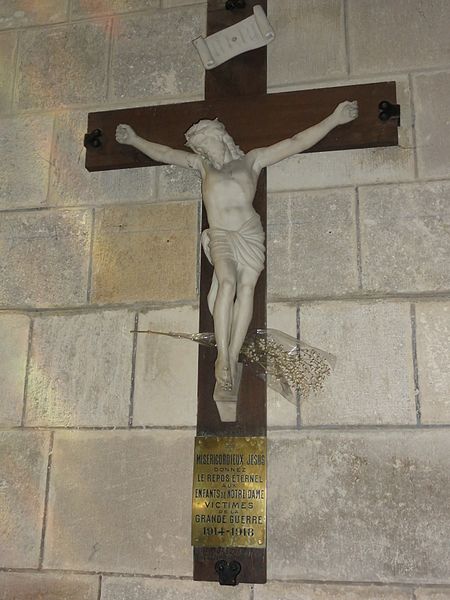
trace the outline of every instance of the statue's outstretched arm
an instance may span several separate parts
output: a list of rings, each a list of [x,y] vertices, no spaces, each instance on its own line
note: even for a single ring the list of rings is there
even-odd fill
[[[254,166],[258,170],[278,162],[295,154],[300,153],[312,147],[322,139],[333,129],[339,125],[347,123],[358,117],[358,107],[357,102],[345,101],[337,106],[334,112],[320,123],[287,139],[268,147],[256,149],[249,152],[247,156],[254,161]]]
[[[119,124],[116,130],[116,139],[119,143],[133,146],[154,160],[158,162],[175,165],[187,168],[201,170],[201,158],[192,152],[174,149],[167,146],[148,141],[138,136],[130,126],[125,124]]]

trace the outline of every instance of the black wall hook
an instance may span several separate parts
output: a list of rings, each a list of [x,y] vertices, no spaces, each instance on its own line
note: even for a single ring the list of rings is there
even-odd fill
[[[392,119],[398,121],[398,125],[400,125],[400,105],[396,104],[393,104],[388,101],[381,101],[378,107],[379,109],[379,119],[383,121],[387,121]]]
[[[245,0],[227,0],[225,7],[227,10],[242,9],[246,7],[246,4]]]
[[[237,561],[234,560],[228,563],[226,560],[218,560],[215,565],[215,569],[219,576],[219,581],[220,585],[225,585],[234,586],[238,585],[236,579],[239,574],[241,570],[241,564]]]
[[[91,132],[84,135],[84,145],[86,148],[90,147],[94,148],[98,148],[102,146],[102,142],[101,138],[103,133],[101,129],[96,129]]]

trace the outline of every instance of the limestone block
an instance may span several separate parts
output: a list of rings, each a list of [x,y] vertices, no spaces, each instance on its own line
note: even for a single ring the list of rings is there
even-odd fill
[[[431,182],[431,183],[368,187],[360,190],[361,243],[362,257],[362,274],[363,288],[367,291],[406,292],[442,291],[450,289],[450,272],[448,268],[450,257],[450,237],[448,204],[450,197],[450,182]]]
[[[36,318],[34,322],[26,402],[26,426],[126,426],[128,421],[131,381],[132,348],[133,336],[130,332],[134,327],[134,313],[123,311],[111,311]]]
[[[38,3],[33,0],[2,0],[0,7],[0,29],[14,28],[57,23],[67,20],[68,6],[69,0],[42,0]]]
[[[176,426],[195,426],[197,410],[197,378],[198,348],[197,343],[160,336],[139,334],[137,345],[133,421],[133,425]],[[198,332],[199,317],[197,308],[189,305],[159,310],[153,310],[139,314],[139,329],[144,330],[148,329],[166,332],[178,332],[193,333]]]
[[[415,600],[448,600],[450,597],[450,588],[418,588],[414,590]]]
[[[83,111],[61,113],[54,122],[56,131],[50,182],[49,201],[51,205],[73,206],[82,205],[98,206],[104,204],[150,202],[155,199],[155,168],[137,168],[96,172],[88,172],[85,167],[85,150],[80,156],[81,148],[81,141],[87,130],[87,112]]]
[[[318,584],[296,584],[285,582],[281,583],[270,583],[267,585],[256,585],[254,600],[363,600],[413,600],[410,591],[396,587],[383,587],[371,585],[344,585],[326,584],[322,585]]]
[[[73,0],[72,5],[72,18],[76,19],[120,13],[143,10],[151,8],[159,8],[159,0],[108,0],[107,3],[102,0]]]
[[[119,100],[126,98],[169,97],[190,96],[203,93],[204,69],[191,41],[205,32],[205,11],[203,5],[194,5],[175,9],[158,11],[145,15],[141,14],[120,19],[115,31],[115,40],[113,48],[111,80],[111,98]]]
[[[42,307],[81,304],[85,302],[86,296],[92,215],[90,211],[29,211],[0,214],[0,279],[3,283],[0,287],[0,305]]]
[[[158,184],[158,196],[160,200],[187,199],[196,199],[201,198],[201,179],[196,171],[170,165],[158,168],[159,175]]]
[[[234,588],[220,586],[216,583],[177,580],[147,579],[136,577],[131,578],[123,577],[118,578],[104,577],[102,587],[102,600],[121,600],[125,598],[129,600],[178,600],[250,600],[251,596],[250,586],[242,584]]]
[[[29,317],[18,314],[8,314],[2,313],[0,317],[0,387],[1,391],[0,400],[0,424],[4,426],[21,424],[22,411],[28,349],[28,339],[30,323]]]
[[[447,43],[450,23],[450,13],[447,0],[438,0],[424,3],[420,0],[397,0],[394,4],[388,0],[379,0],[375,2],[368,0],[349,0],[347,14],[350,62],[350,71],[357,74],[375,72],[389,73],[414,68],[448,65],[450,58],[450,49]]]
[[[93,21],[66,25],[49,29],[29,29],[22,34],[16,85],[17,89],[16,102],[19,109],[33,108],[38,109],[53,108],[77,103],[102,102],[106,99],[106,79],[109,38],[109,26],[107,21]]]
[[[17,33],[8,33],[0,34],[0,54],[2,58],[0,65],[0,112],[5,112],[10,108],[12,93],[12,87],[14,71],[14,59],[17,43]]]
[[[268,3],[268,18],[276,34],[276,41],[268,46],[268,83],[269,87],[290,83],[296,83],[321,79],[331,79],[346,75],[345,38],[342,0],[304,0],[300,3],[296,0],[278,0]]]
[[[47,198],[53,118],[45,115],[37,116],[23,116],[19,118],[6,118],[2,120],[0,130],[0,159],[2,167],[0,174],[0,209],[7,209],[41,207],[46,204]]]
[[[450,147],[450,111],[448,100],[450,93],[450,72],[417,75],[413,80],[415,93],[414,98],[416,117],[417,146],[419,173],[422,177],[430,178],[437,177],[448,177],[450,173],[450,163],[449,159]],[[450,8],[447,4],[447,9],[450,25]]]
[[[417,348],[419,376],[420,399],[422,418],[422,423],[450,423],[450,367],[449,363],[450,345],[450,303],[431,303],[420,303],[416,305],[417,341]]]
[[[96,216],[93,258],[93,301],[98,303],[121,302],[184,300],[194,300],[196,296],[197,240],[197,202],[157,204],[152,206],[110,207],[98,210]]]
[[[399,147],[389,147],[306,154],[298,154],[268,169],[268,187],[271,192],[299,189],[310,189],[337,186],[360,185],[362,184],[411,180],[414,178],[414,165],[413,150]]]
[[[295,192],[270,196],[268,207],[268,291],[272,299],[283,299],[305,296],[341,295],[356,290],[358,286],[356,251],[356,237],[354,191],[349,189]]]
[[[267,421],[268,427],[287,426],[296,427],[297,423],[297,405],[290,402],[277,392],[267,386]],[[297,308],[296,304],[272,303],[267,306],[267,327],[280,330],[296,338],[297,336],[297,323],[296,319]]]
[[[416,422],[410,308],[408,303],[381,303],[326,302],[300,306],[300,334],[303,341],[336,355],[336,364],[323,389],[300,401],[302,423],[307,425],[336,424],[356,425],[361,424],[412,424]]]
[[[49,434],[44,432],[2,431],[0,435],[0,455],[2,459],[0,490],[2,505],[0,512],[0,535],[2,542],[0,546],[0,566],[4,568],[38,568],[43,517],[49,446]]]
[[[450,466],[449,435],[447,430],[421,430],[284,432],[272,432],[269,448],[269,470],[270,492],[268,502],[268,579],[353,581],[426,582],[442,583],[448,581],[450,522],[447,506],[450,489],[448,474]]]
[[[88,431],[56,433],[50,487],[44,566],[50,568],[177,576],[192,576],[192,549],[190,545],[190,517],[194,431],[160,431]]]
[[[16,600],[97,600],[98,596],[98,578],[93,576],[51,573],[32,573],[22,572],[18,573],[10,572],[0,572],[0,589],[2,590],[3,598],[10,598]]]

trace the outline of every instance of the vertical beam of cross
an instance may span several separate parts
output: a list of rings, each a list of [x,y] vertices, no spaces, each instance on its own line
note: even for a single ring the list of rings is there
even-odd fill
[[[214,384],[214,367],[215,355],[208,349],[200,348],[198,378],[198,402],[197,435],[266,435],[266,402],[265,383],[244,369],[240,388],[237,419],[236,423],[222,423],[213,400]],[[267,63],[265,46],[235,58],[206,73],[205,84],[205,101],[218,100],[217,99],[242,97],[242,102],[245,103],[245,96],[266,95],[266,79]],[[266,1],[250,0],[244,10],[229,11],[224,9],[225,3],[217,0],[208,0],[208,35],[215,33],[253,14],[253,6],[260,3],[266,11]],[[207,296],[212,276],[212,267],[202,253],[201,264],[200,293],[200,331],[213,331],[213,322],[207,306]],[[253,318],[249,329],[266,328],[266,271],[264,270],[259,279],[255,292]],[[264,229],[266,231],[266,174],[265,169],[260,176],[254,206],[261,218]],[[207,227],[206,212],[203,210],[203,228]],[[233,125],[227,120],[225,127]]]
[[[266,383],[244,368],[240,387],[236,423],[222,423],[213,399],[215,381],[214,372],[215,355],[208,348],[199,347],[197,435],[237,436],[266,436]],[[206,73],[205,84],[205,101],[241,97],[243,102],[248,95],[265,95],[267,90],[266,75],[267,69],[266,48],[264,47],[235,58]],[[239,578],[241,582],[262,583],[266,582],[266,548],[196,548],[194,550],[194,580],[218,580],[214,568],[218,559],[235,560],[241,563],[242,569]],[[225,1],[208,0],[207,36],[215,33],[253,14],[253,6],[258,3],[267,11],[266,0],[253,0],[247,3],[246,9],[231,12],[224,9]],[[207,296],[212,276],[212,268],[202,252],[200,287],[200,331],[213,331],[213,321],[207,306]],[[253,316],[249,329],[266,328],[266,269],[260,275],[255,291]],[[266,233],[266,170],[260,176],[253,206],[260,216],[263,227]],[[207,227],[206,211],[202,210],[202,229]],[[232,125],[226,121],[225,126]]]

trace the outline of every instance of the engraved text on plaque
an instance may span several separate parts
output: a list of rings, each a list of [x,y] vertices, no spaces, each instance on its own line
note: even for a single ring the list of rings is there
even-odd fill
[[[267,462],[266,437],[197,437],[195,444],[193,492],[192,531],[192,545],[204,547],[266,547],[266,466]]]

